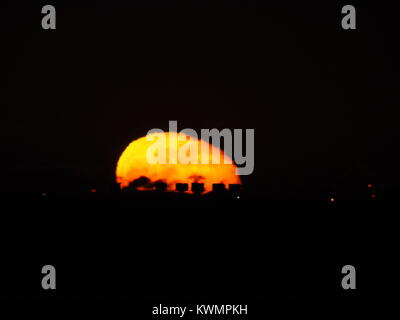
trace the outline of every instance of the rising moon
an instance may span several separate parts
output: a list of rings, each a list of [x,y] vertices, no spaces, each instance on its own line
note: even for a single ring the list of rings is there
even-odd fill
[[[224,162],[224,157],[230,159],[222,150],[202,140],[199,140],[181,133],[171,132],[165,132],[163,142],[168,163],[164,164],[156,163],[152,164],[148,162],[147,153],[153,144],[155,138],[151,135],[160,135],[160,133],[147,135],[131,142],[122,153],[118,161],[116,169],[116,180],[119,184],[121,188],[126,188],[132,183],[141,179],[147,182],[143,185],[139,185],[138,189],[152,189],[155,182],[161,181],[167,183],[167,191],[174,191],[176,183],[186,183],[190,184],[194,182],[203,183],[206,192],[211,192],[213,183],[223,183],[226,187],[230,184],[241,184],[240,176],[236,174],[236,164]],[[182,164],[178,159],[177,163],[169,163],[169,158],[170,152],[179,152],[184,147],[186,151],[187,149],[198,151],[196,157],[199,163],[192,163]],[[219,164],[213,164],[211,159],[213,154],[218,154],[221,160]],[[204,159],[208,157],[208,163],[204,163]],[[177,143],[172,141],[174,138]]]

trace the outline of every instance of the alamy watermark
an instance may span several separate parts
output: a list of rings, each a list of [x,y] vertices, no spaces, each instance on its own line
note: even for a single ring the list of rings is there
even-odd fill
[[[195,130],[187,128],[182,130],[178,133],[177,121],[169,121],[169,133],[177,133],[168,137],[169,141],[169,158],[166,157],[167,152],[166,133],[161,129],[152,129],[148,131],[146,138],[149,141],[155,141],[153,145],[147,149],[146,157],[149,164],[221,164],[221,138],[223,138],[223,149],[224,153],[223,160],[223,164],[232,164],[233,160],[237,166],[236,171],[236,175],[250,175],[254,170],[254,129],[245,129],[245,138],[244,136],[245,147],[243,147],[243,129],[222,129],[221,131],[217,129],[201,129],[200,138]],[[185,144],[178,148],[178,141],[187,141]],[[209,143],[213,146],[211,153],[210,153]],[[181,153],[178,149],[185,151]],[[192,143],[197,141],[200,143]],[[244,148],[246,152],[243,154]]]

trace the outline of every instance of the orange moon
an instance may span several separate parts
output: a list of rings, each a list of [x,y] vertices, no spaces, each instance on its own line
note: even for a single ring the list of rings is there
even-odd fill
[[[149,183],[143,189],[152,190],[154,182],[161,181],[167,183],[167,191],[175,191],[175,183],[188,183],[189,185],[194,182],[204,183],[205,192],[211,191],[213,183],[223,183],[227,188],[229,184],[241,184],[240,176],[236,174],[236,166],[232,163],[224,163],[224,157],[228,157],[222,150],[204,141],[186,135],[182,133],[170,132],[161,133],[165,137],[162,140],[164,144],[167,163],[163,164],[158,163],[150,164],[147,158],[147,152],[154,142],[159,137],[160,133],[153,133],[135,140],[128,145],[119,158],[116,169],[116,180],[122,189],[129,186],[134,181],[144,177]],[[197,163],[193,163],[181,164],[178,158],[177,163],[169,163],[169,158],[170,152],[178,152],[183,146],[197,151]],[[220,157],[220,164],[212,164],[212,154],[218,154]],[[206,163],[200,159],[209,159]],[[153,141],[149,141],[152,137]]]

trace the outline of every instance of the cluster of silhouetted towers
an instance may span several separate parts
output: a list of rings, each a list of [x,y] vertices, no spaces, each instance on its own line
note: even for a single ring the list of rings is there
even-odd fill
[[[224,183],[217,183],[212,185],[212,192],[215,193],[221,194],[229,192],[231,194],[240,194],[241,190],[241,184],[229,184],[227,189]],[[191,183],[191,191],[195,194],[202,194],[205,190],[204,183]],[[175,190],[182,193],[189,191],[189,183],[176,183]],[[156,191],[160,191],[163,192],[167,190],[167,184],[163,182],[156,182],[155,187]]]

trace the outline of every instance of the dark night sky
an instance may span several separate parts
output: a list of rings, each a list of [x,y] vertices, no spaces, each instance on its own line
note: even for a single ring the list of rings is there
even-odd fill
[[[41,7],[48,2],[26,1],[3,7],[1,11],[1,110],[0,127],[3,180],[9,183],[30,176],[45,180],[63,181],[66,172],[77,172],[82,180],[102,182],[111,180],[119,154],[130,141],[144,135],[151,128],[167,128],[169,120],[178,120],[178,128],[255,128],[256,151],[255,172],[244,180],[249,190],[256,190],[264,182],[268,188],[285,190],[288,186],[317,189],[340,182],[369,180],[391,181],[399,177],[398,166],[399,110],[398,85],[399,63],[397,11],[382,1],[356,3],[358,31],[343,31],[340,23],[342,2],[291,1],[284,4],[267,4],[263,1],[225,1],[217,7],[211,2],[148,1],[144,4],[118,1],[83,3],[71,1],[67,5],[52,1],[57,10],[57,31],[41,30]]]

